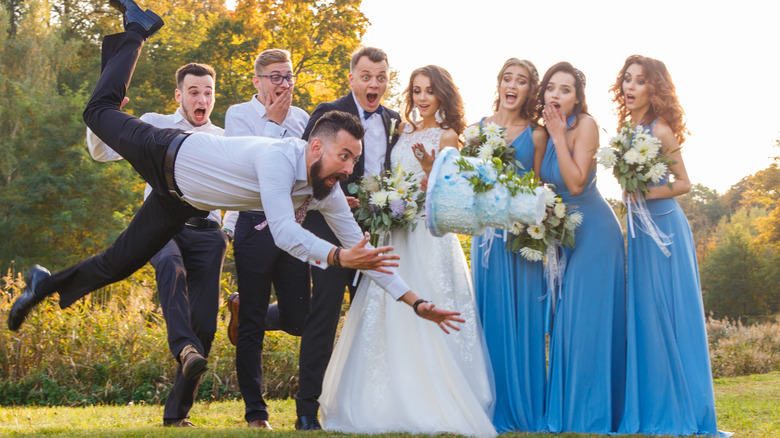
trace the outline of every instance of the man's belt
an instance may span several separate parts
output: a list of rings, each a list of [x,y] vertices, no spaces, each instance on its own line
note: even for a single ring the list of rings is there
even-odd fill
[[[164,175],[168,193],[176,199],[183,201],[183,194],[176,184],[174,176],[174,166],[176,157],[183,142],[191,133],[189,132],[182,132],[177,135],[169,144],[165,154],[164,163]]]
[[[192,217],[187,221],[185,225],[189,228],[210,229],[215,229],[221,227],[219,222],[207,219],[206,218]]]

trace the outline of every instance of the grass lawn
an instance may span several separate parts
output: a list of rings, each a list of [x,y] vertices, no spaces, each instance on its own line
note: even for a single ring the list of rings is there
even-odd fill
[[[163,407],[158,405],[62,407],[34,407],[0,408],[0,436],[30,437],[35,436],[100,437],[140,437],[155,436],[199,437],[204,435],[226,437],[250,437],[264,432],[248,429],[243,420],[243,403],[239,400],[214,403],[199,403],[192,409],[192,419],[198,428],[182,429],[162,428],[161,419]],[[780,437],[780,372],[715,380],[715,391],[720,429],[736,433],[734,438],[751,437]],[[274,436],[301,436],[305,434],[294,432],[295,411],[294,400],[270,400],[271,423],[275,429]],[[527,438],[538,437],[551,437],[547,434],[516,434],[503,435]],[[560,437],[583,437],[596,435],[561,434]],[[317,436],[336,435],[326,432],[306,433]]]

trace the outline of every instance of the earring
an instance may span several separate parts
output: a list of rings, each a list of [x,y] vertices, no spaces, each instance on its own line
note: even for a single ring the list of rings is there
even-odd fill
[[[416,124],[419,118],[419,112],[417,107],[415,106],[411,113],[412,122]]]
[[[438,124],[443,124],[445,120],[445,111],[440,108],[436,110],[435,115],[435,119]]]

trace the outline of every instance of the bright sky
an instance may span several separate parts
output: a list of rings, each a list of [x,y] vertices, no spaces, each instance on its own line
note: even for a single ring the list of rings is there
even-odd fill
[[[403,88],[414,68],[430,64],[440,65],[451,73],[464,98],[467,118],[470,123],[492,113],[497,72],[508,57],[532,60],[542,76],[548,67],[559,61],[569,61],[587,75],[586,95],[590,111],[602,128],[601,145],[605,145],[616,130],[616,120],[608,91],[628,55],[639,54],[663,60],[672,75],[692,133],[683,146],[683,157],[692,182],[703,184],[722,193],[745,176],[767,167],[780,150],[772,145],[780,136],[780,87],[775,80],[780,74],[780,58],[777,54],[780,3],[754,0],[734,1],[655,0],[651,2],[559,0],[555,2],[490,0],[463,2],[436,0],[364,0],[361,9],[371,22],[363,43],[386,50],[392,67],[399,71]],[[599,186],[605,197],[620,198],[620,189],[610,172],[599,168]]]

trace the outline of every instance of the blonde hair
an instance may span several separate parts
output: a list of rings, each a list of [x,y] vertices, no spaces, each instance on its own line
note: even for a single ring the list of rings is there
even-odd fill
[[[287,50],[279,49],[269,49],[260,53],[256,58],[254,65],[255,74],[260,74],[262,68],[275,63],[286,62],[291,62],[290,54]]]

